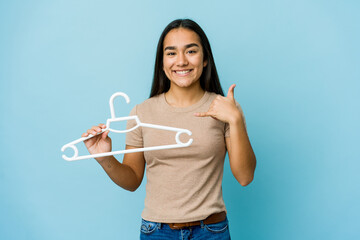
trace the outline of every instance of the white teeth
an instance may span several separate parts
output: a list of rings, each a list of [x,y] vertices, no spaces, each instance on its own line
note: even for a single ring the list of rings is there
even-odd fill
[[[176,73],[181,74],[185,74],[191,71],[189,70],[185,70],[187,71],[176,71]]]

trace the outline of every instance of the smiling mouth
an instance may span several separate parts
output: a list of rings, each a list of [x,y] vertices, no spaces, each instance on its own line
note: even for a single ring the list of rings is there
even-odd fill
[[[174,71],[177,75],[184,76],[188,74],[193,70],[191,69],[189,70],[174,70]]]

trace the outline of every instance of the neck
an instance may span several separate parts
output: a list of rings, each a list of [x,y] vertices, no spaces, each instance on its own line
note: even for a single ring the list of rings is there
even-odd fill
[[[201,87],[200,84],[196,85],[192,87],[186,88],[178,87],[174,87],[172,83],[169,90],[169,91],[165,93],[165,97],[168,104],[174,107],[187,107],[192,105],[199,101],[203,96],[205,92]]]

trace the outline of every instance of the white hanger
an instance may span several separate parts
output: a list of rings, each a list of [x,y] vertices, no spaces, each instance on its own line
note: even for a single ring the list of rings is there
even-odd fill
[[[187,143],[180,142],[179,136],[183,133],[190,135],[192,135],[191,131],[184,129],[165,126],[150,124],[146,123],[142,123],[136,115],[132,116],[122,117],[116,118],[113,103],[114,99],[118,96],[123,96],[128,104],[130,101],[129,97],[125,93],[119,92],[113,94],[110,98],[109,102],[111,115],[111,119],[107,119],[106,128],[96,135],[108,130],[112,132],[120,133],[124,133],[132,131],[141,126],[144,127],[173,131],[177,132],[175,139],[177,144],[157,146],[151,147],[139,148],[124,150],[115,151],[95,154],[82,156],[78,156],[78,150],[75,144],[86,140],[95,136],[90,134],[89,136],[80,138],[76,140],[64,145],[61,149],[62,153],[68,148],[72,148],[74,151],[74,155],[71,157],[67,157],[64,153],[62,156],[64,160],[71,161],[101,157],[119,154],[123,154],[137,152],[157,150],[186,147],[190,145],[194,139],[189,139]],[[116,130],[110,128],[110,123],[113,122],[123,121],[125,120],[136,120],[137,125],[130,129],[124,130]]]

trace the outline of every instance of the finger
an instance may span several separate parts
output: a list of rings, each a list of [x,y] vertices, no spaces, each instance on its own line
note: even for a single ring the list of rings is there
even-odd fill
[[[108,136],[109,130],[105,131],[102,133],[102,139],[106,139]]]
[[[194,113],[195,116],[200,117],[205,117],[212,116],[208,113],[210,112],[203,112],[199,113]]]
[[[92,129],[96,131],[98,133],[102,131],[101,127],[97,126],[93,126]]]
[[[228,92],[227,97],[234,98],[234,89],[236,86],[236,84],[232,84],[229,89]]]
[[[103,129],[106,128],[106,125],[102,123],[101,122],[98,126]]]
[[[91,134],[95,136],[97,133],[96,131],[92,129],[88,129],[87,132],[87,133]]]
[[[86,132],[87,133],[84,133],[80,136],[85,137],[86,137],[90,134]]]

